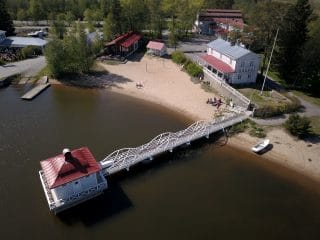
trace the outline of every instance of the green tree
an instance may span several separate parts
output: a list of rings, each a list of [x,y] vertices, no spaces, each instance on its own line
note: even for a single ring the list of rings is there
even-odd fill
[[[300,72],[300,65],[303,52],[304,45],[308,38],[308,30],[307,25],[310,19],[312,11],[308,0],[297,0],[297,3],[288,9],[287,13],[285,15],[282,23],[280,28],[277,46],[275,50],[275,60],[273,65],[283,79],[289,84],[295,84]]]
[[[130,30],[138,31],[143,30],[143,29],[145,25],[144,19],[145,20],[146,5],[144,0],[120,0],[121,7],[122,11],[122,15],[124,27],[125,29]]]
[[[319,93],[320,85],[320,44],[319,46],[320,38],[320,20],[317,20],[312,24],[311,29],[310,39],[306,42],[303,54],[301,68],[300,77],[301,81],[299,81],[300,85],[303,89],[316,96],[320,96],[320,91]]]
[[[112,12],[110,12],[107,16],[107,17],[104,21],[103,28],[104,38],[106,41],[110,41],[115,38],[118,33],[119,33],[118,30],[114,17]]]
[[[2,30],[6,31],[6,35],[10,35],[9,36],[14,34],[14,30],[13,23],[8,12],[7,5],[7,4],[6,0],[0,0],[0,30]]]
[[[292,114],[285,123],[284,125],[285,127],[291,134],[300,138],[307,136],[310,132],[311,128],[311,124],[310,126],[311,121],[306,117],[301,117],[297,114]]]
[[[29,10],[29,16],[35,21],[42,20],[46,18],[45,14],[44,13],[43,6],[40,5],[40,0],[30,0],[29,7],[28,12]]]

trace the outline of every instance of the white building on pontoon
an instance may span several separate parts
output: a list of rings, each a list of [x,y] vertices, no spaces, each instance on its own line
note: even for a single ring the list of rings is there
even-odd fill
[[[199,60],[199,64],[203,66],[204,70],[209,73],[217,79],[226,82],[230,84],[246,84],[253,83],[256,81],[260,60],[258,55],[243,47],[238,45],[233,45],[229,42],[221,39],[217,39],[207,44],[207,54],[200,56]]]
[[[101,166],[95,159],[90,151],[86,146],[72,151],[65,149],[62,154],[59,155],[40,162],[42,168],[39,172],[41,181],[46,197],[50,210],[57,213],[80,203],[101,194],[107,187],[107,182],[103,175]]]

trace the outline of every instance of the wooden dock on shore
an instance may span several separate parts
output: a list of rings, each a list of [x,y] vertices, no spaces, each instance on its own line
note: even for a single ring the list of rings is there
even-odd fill
[[[51,85],[49,82],[48,77],[46,76],[39,80],[39,84],[33,88],[21,97],[22,99],[27,100],[31,100],[47,88]]]

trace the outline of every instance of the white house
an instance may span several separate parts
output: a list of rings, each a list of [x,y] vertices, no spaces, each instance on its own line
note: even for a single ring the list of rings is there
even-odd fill
[[[83,147],[72,151],[68,149],[64,149],[63,154],[41,161],[40,163],[42,170],[39,171],[41,181],[46,197],[50,210],[57,213],[80,203],[101,194],[107,187],[107,182],[102,173],[102,169],[99,163],[95,159],[90,151],[87,147]]]
[[[201,55],[199,60],[199,64],[203,66],[205,71],[209,73],[218,79],[226,82],[230,84],[242,84],[255,83],[257,75],[260,61],[258,55],[245,48],[238,45],[233,45],[229,42],[221,39],[217,39],[207,44],[207,54]]]
[[[157,55],[155,56],[160,56],[160,57],[166,54],[166,47],[164,43],[153,41],[149,41],[149,43],[147,45],[147,52],[150,54]]]

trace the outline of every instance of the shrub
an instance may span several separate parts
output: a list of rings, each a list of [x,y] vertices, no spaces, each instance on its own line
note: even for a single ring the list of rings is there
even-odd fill
[[[4,65],[6,62],[2,59],[0,59],[0,65]]]
[[[202,75],[203,73],[202,68],[196,64],[192,62],[191,62],[187,64],[185,68],[189,75],[190,75],[194,77],[198,77]]]
[[[301,138],[308,135],[310,133],[311,127],[311,120],[306,117],[301,117],[297,114],[292,114],[285,123],[284,126],[291,134],[300,138]]]
[[[178,64],[186,64],[184,63],[188,60],[187,59],[183,53],[184,52],[178,51],[174,51],[171,55],[173,61]]]
[[[261,138],[265,138],[266,136],[266,134],[263,128],[257,127],[252,127],[252,128],[249,132],[250,135],[256,137]]]
[[[23,59],[29,58],[35,55],[40,55],[42,53],[41,48],[33,46],[26,46],[28,47],[24,47],[21,51],[21,54]]]

